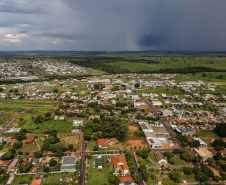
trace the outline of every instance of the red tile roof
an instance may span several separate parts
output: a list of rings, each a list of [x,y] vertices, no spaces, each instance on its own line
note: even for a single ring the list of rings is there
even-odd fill
[[[31,184],[32,185],[41,185],[42,181],[42,179],[34,179]]]
[[[33,137],[30,137],[26,139],[25,144],[28,143],[32,143],[34,139]]]
[[[131,183],[135,183],[134,179],[130,176],[119,176],[120,182],[120,183],[124,183],[126,181],[130,181]]]
[[[17,139],[9,139],[5,142],[8,143],[12,143],[17,142]]]
[[[127,163],[126,159],[124,154],[122,154],[118,156],[116,155],[112,155],[111,158],[112,162],[114,166],[114,169],[123,169],[123,170],[127,169],[127,170],[129,169]]]

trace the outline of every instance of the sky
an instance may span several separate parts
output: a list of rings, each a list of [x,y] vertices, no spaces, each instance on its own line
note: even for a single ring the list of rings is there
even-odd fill
[[[215,51],[226,51],[226,0],[0,0],[0,51],[27,50],[59,50],[82,51],[121,51],[164,50]]]

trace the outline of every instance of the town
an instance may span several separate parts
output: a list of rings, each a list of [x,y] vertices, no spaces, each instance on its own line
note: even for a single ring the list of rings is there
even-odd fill
[[[202,79],[194,80],[184,74],[172,73],[121,73],[117,74],[100,73],[96,70],[68,62],[49,61],[17,62],[0,63],[0,74],[5,82],[0,85],[0,165],[1,169],[0,184],[15,185],[91,185],[98,184],[133,185],[137,184],[144,185],[170,185],[177,184],[190,185],[201,184],[205,185],[214,184],[225,184],[226,179],[226,83],[206,81]]]

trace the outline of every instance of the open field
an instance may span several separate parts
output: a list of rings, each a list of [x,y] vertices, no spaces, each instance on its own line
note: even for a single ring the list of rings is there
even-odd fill
[[[66,145],[73,144],[74,148],[78,148],[79,146],[80,141],[81,143],[80,138],[80,134],[82,133],[61,133],[57,135],[61,142],[65,143]]]
[[[191,183],[196,182],[195,175],[193,172],[191,175],[188,175],[184,174],[183,177],[188,183]]]
[[[104,168],[101,170],[94,168],[93,164],[94,158],[93,156],[89,161],[90,166],[88,168],[88,183],[86,184],[91,185],[95,185],[100,184],[101,181],[101,185],[108,184],[108,177],[110,174],[110,173],[113,169],[113,165],[112,163],[108,163],[105,168]]]
[[[66,173],[60,173],[52,174],[48,174],[48,176],[47,176],[43,185],[47,184],[51,182],[56,182],[56,183],[60,181],[61,178],[63,181],[64,181],[66,177],[71,177],[73,173],[69,173],[65,172]]]
[[[210,130],[204,130],[200,131],[197,131],[196,133],[198,136],[199,137],[205,142],[209,145],[207,146],[210,146],[210,144],[207,139],[207,138],[211,138],[220,139],[221,137],[217,135],[214,131]]]
[[[136,146],[137,148],[138,150],[140,146],[142,148],[140,149],[147,147],[148,147],[148,145],[144,140],[143,138],[131,138],[127,140],[127,149],[130,149],[130,147],[134,148]]]
[[[33,175],[16,175],[12,183],[12,185],[18,185],[20,181],[30,181],[30,183],[31,183],[35,175],[31,174]]]
[[[0,126],[5,126],[11,119],[14,115],[14,114],[1,113],[0,120]]]

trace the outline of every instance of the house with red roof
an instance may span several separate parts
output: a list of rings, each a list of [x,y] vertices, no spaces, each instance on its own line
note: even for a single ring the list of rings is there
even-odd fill
[[[32,185],[42,185],[42,179],[34,179],[31,184]]]
[[[119,176],[120,181],[119,185],[135,185],[135,182],[133,178],[131,177],[133,176]]]
[[[97,138],[97,143],[100,148],[108,148],[109,145],[117,144],[118,142],[119,141],[115,138],[109,138],[111,139],[105,138],[99,138],[98,140]]]
[[[8,144],[13,144],[14,143],[19,141],[16,139],[9,139],[5,142]]]
[[[111,161],[113,164],[115,172],[117,173],[121,170],[123,175],[128,174],[129,174],[129,168],[124,154],[120,154],[119,156],[117,155],[112,155],[111,157]]]
[[[33,142],[34,138],[32,137],[28,137],[25,142],[25,144],[31,144]]]

